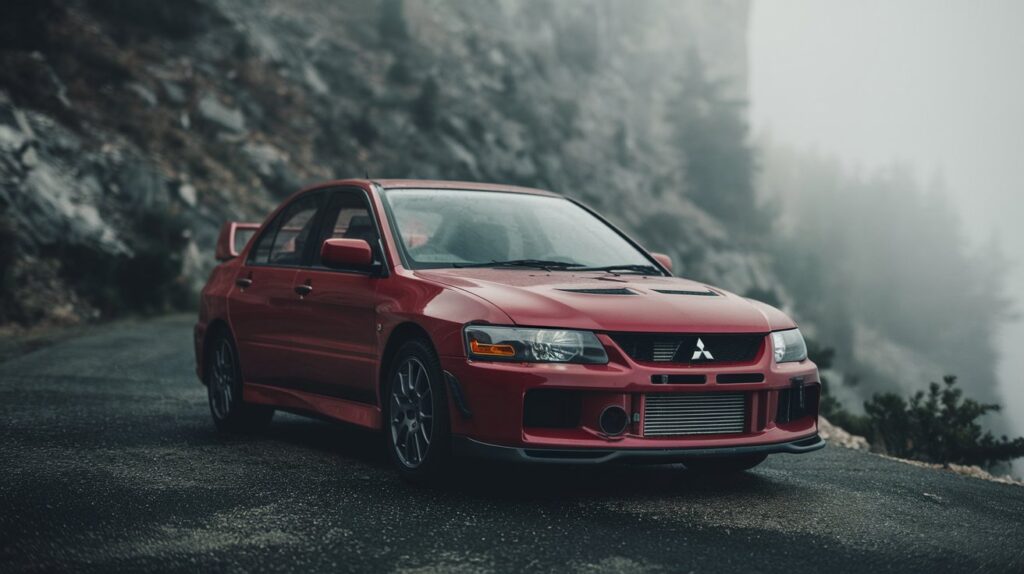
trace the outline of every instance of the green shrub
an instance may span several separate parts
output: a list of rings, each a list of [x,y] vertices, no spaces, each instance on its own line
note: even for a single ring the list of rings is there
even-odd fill
[[[989,432],[983,431],[976,419],[990,412],[998,412],[1001,406],[994,404],[984,404],[963,396],[962,390],[956,387],[956,376],[945,376],[942,384],[931,382],[928,392],[918,391],[908,401],[893,393],[877,395],[865,403],[865,411],[870,422],[871,434],[869,438],[876,446],[895,456],[939,463],[954,463],[986,466],[1024,456],[1024,437],[1009,439],[1005,436],[997,439]]]
[[[823,375],[820,380],[822,388],[819,413],[833,424],[853,434],[866,437],[874,449],[894,456],[942,464],[951,463],[975,465],[990,467],[997,463],[1024,456],[1024,437],[1009,439],[1005,436],[997,439],[989,432],[984,432],[976,421],[985,414],[1000,411],[1000,406],[995,404],[983,404],[969,398],[964,398],[962,390],[956,387],[957,376],[944,376],[944,384],[931,383],[928,392],[919,391],[907,400],[895,393],[876,394],[864,404],[865,415],[850,413],[830,391],[829,380]],[[809,337],[806,341],[809,355],[822,372],[832,368],[835,357],[835,349],[822,346]]]

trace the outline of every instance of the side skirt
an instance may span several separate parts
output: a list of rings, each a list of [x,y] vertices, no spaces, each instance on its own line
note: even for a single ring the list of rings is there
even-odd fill
[[[286,410],[303,411],[323,416],[327,418],[372,429],[382,429],[382,412],[379,406],[273,386],[247,383],[243,387],[243,395],[246,402],[280,408]]]

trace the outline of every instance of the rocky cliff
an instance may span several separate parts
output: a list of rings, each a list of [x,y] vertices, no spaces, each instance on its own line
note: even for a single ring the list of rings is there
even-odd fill
[[[747,2],[502,0],[494,2],[423,0],[185,0],[177,2],[110,0],[5,3],[0,54],[0,256],[4,296],[2,322],[73,321],[134,311],[154,311],[190,305],[213,262],[212,246],[219,224],[226,219],[258,220],[281,199],[307,181],[354,176],[465,179],[541,186],[582,199],[610,216],[651,248],[671,253],[680,264],[680,273],[747,293],[774,284],[758,251],[739,247],[728,226],[695,205],[672,116],[690,62],[698,61],[732,99],[744,97]]]

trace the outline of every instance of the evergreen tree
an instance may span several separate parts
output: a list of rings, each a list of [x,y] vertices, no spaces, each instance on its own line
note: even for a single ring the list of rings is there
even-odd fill
[[[699,206],[740,234],[749,235],[767,229],[767,217],[760,211],[756,200],[754,183],[756,166],[755,152],[748,140],[748,125],[745,116],[745,102],[729,98],[726,93],[728,83],[709,77],[703,61],[695,50],[688,54],[686,73],[682,81],[680,92],[671,105],[670,116],[677,146],[685,161],[685,181],[690,195]]]

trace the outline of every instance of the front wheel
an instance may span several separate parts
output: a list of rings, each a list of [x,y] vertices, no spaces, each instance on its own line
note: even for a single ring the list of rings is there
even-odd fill
[[[244,403],[242,399],[242,380],[237,350],[231,337],[225,333],[218,333],[213,340],[207,354],[206,382],[210,410],[214,423],[218,430],[232,432],[252,432],[266,427],[270,423],[275,411],[269,407]]]
[[[750,455],[716,458],[697,458],[684,461],[685,468],[690,471],[703,474],[732,474],[741,472],[752,469],[762,463],[768,456],[764,454]]]
[[[450,422],[448,418],[448,407],[439,360],[429,345],[420,340],[411,340],[401,346],[391,364],[385,398],[386,441],[390,458],[404,479],[423,481],[435,478],[442,474],[450,456]]]

